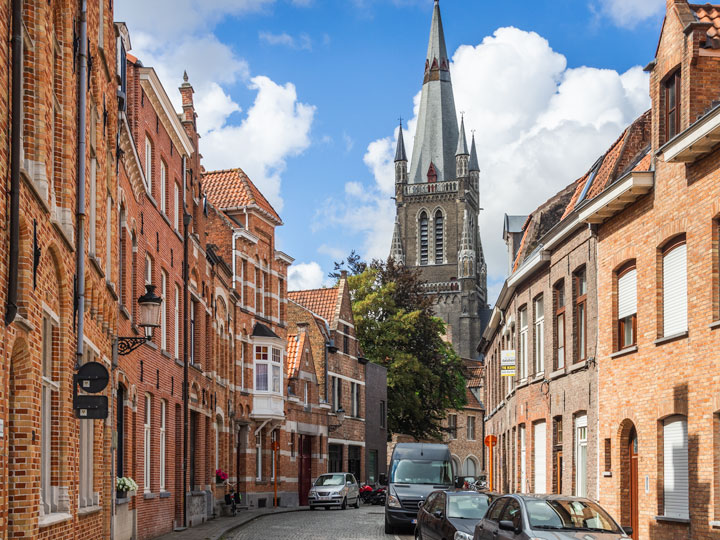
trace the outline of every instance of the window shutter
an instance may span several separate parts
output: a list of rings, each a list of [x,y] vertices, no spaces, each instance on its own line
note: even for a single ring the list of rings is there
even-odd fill
[[[618,319],[623,319],[629,316],[637,313],[637,278],[636,269],[633,268],[621,276],[618,281]]]
[[[664,326],[664,337],[687,331],[687,293],[686,264],[686,245],[684,244],[675,248],[664,256],[663,263],[663,304]]]
[[[534,425],[534,493],[546,493],[546,426],[545,422],[541,422]]]
[[[687,422],[684,417],[674,416],[664,420],[664,514],[667,517],[689,519],[689,494],[688,471],[688,443]]]

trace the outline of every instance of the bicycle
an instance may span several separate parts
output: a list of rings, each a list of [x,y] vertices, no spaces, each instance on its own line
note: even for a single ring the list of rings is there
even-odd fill
[[[234,489],[237,487],[237,483],[233,484],[226,480],[224,483],[226,485],[230,488],[230,492],[225,494],[224,498],[226,506],[230,507],[231,516],[234,517],[237,515],[237,508],[241,501],[241,496],[239,492]]]

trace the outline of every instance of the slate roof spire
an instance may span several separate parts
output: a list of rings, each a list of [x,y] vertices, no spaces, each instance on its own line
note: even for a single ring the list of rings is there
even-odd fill
[[[459,139],[456,154],[456,156],[466,156],[470,155],[467,144],[465,131],[464,120],[464,115],[461,121],[461,125],[459,133]]]
[[[458,146],[458,125],[446,46],[439,4],[436,0],[434,4],[429,42],[425,64],[424,78],[418,117],[418,121],[410,169],[409,183],[427,183],[427,173],[432,162],[439,182],[455,179],[455,152]]]
[[[470,155],[469,168],[469,172],[478,172],[480,171],[478,159],[474,133],[473,132],[472,139]]]
[[[402,238],[401,234],[399,221],[397,216],[395,220],[394,231],[391,246],[390,258],[394,260],[395,264],[404,264],[404,253],[402,243]]]
[[[400,125],[398,139],[395,157],[394,161],[397,162],[403,162],[401,161],[407,162],[408,160],[406,155],[402,125],[401,123]]]

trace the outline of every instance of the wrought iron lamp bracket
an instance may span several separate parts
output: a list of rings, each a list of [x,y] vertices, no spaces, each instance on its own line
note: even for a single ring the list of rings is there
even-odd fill
[[[143,344],[150,340],[150,336],[146,337],[118,337],[118,355],[127,355],[138,348]]]

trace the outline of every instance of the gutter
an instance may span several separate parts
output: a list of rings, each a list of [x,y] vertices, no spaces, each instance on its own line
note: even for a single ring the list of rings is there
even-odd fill
[[[11,160],[10,181],[10,205],[8,289],[8,296],[6,306],[5,324],[9,325],[14,321],[18,310],[17,301],[18,295],[19,253],[19,196],[22,141],[21,143],[22,123],[22,73],[23,47],[22,24],[22,10],[23,0],[12,0],[12,47],[11,120],[11,139],[10,156]]]
[[[188,475],[187,477],[188,465],[189,415],[189,367],[188,346],[189,342],[188,335],[189,301],[189,228],[191,217],[187,210],[186,202],[187,166],[187,156],[183,156],[182,167],[183,224],[183,268],[182,272],[183,284],[183,451],[183,491],[182,495],[183,505],[182,514],[184,527],[188,528],[187,509]]]
[[[78,112],[78,144],[77,151],[78,159],[76,212],[77,224],[76,287],[75,298],[76,302],[77,322],[76,362],[75,368],[78,369],[82,360],[84,343],[85,279],[85,188],[86,166],[86,115],[88,80],[87,57],[88,52],[87,21],[87,0],[81,0],[80,28]]]

